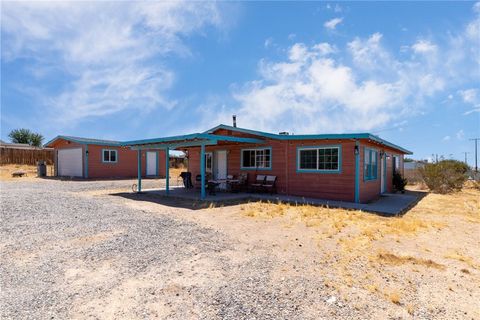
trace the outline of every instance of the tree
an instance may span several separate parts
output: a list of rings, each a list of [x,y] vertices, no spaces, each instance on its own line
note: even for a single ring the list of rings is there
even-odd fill
[[[38,147],[41,147],[43,142],[44,138],[41,134],[32,132],[28,129],[20,128],[22,129],[15,129],[10,132],[8,136],[10,136],[9,137],[13,143],[20,143],[27,144]]]

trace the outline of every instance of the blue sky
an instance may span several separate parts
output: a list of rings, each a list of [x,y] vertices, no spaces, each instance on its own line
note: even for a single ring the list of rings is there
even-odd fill
[[[231,114],[236,114],[241,127],[277,132],[288,131],[295,133],[371,132],[413,151],[415,158],[426,158],[435,153],[463,160],[462,152],[469,151],[469,163],[473,163],[473,142],[467,139],[480,136],[480,2],[287,2],[209,3],[193,2],[50,2],[1,2],[1,138],[5,141],[12,128],[26,127],[43,134],[47,140],[59,134],[121,140],[139,139],[202,131],[221,123],[231,124]]]

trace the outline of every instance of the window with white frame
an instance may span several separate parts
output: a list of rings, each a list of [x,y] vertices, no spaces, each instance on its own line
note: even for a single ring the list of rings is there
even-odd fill
[[[259,168],[270,169],[271,167],[271,150],[272,149],[268,148],[260,149],[242,149],[242,168],[247,169],[255,169]]]
[[[117,150],[103,149],[102,161],[108,163],[112,163],[117,162]]]
[[[298,170],[315,171],[339,171],[340,167],[340,147],[308,147],[304,148],[298,148]]]
[[[377,166],[378,158],[378,153],[376,150],[365,148],[364,157],[364,180],[373,180],[377,179],[378,165]]]

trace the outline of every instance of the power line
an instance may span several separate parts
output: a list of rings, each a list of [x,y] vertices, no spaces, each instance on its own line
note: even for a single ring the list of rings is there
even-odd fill
[[[460,153],[464,154],[465,160],[465,164],[469,165],[468,164],[467,159],[467,154],[471,153],[469,152],[462,152]]]

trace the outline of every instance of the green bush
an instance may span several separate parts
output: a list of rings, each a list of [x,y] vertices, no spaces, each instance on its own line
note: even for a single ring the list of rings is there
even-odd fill
[[[393,186],[396,191],[401,191],[403,194],[407,183],[407,179],[403,178],[400,173],[396,172],[393,175]]]
[[[467,173],[469,168],[465,163],[454,160],[443,160],[437,163],[433,163],[425,164],[424,167],[419,169],[421,175],[425,183],[431,191],[443,194],[461,190],[468,177]]]

